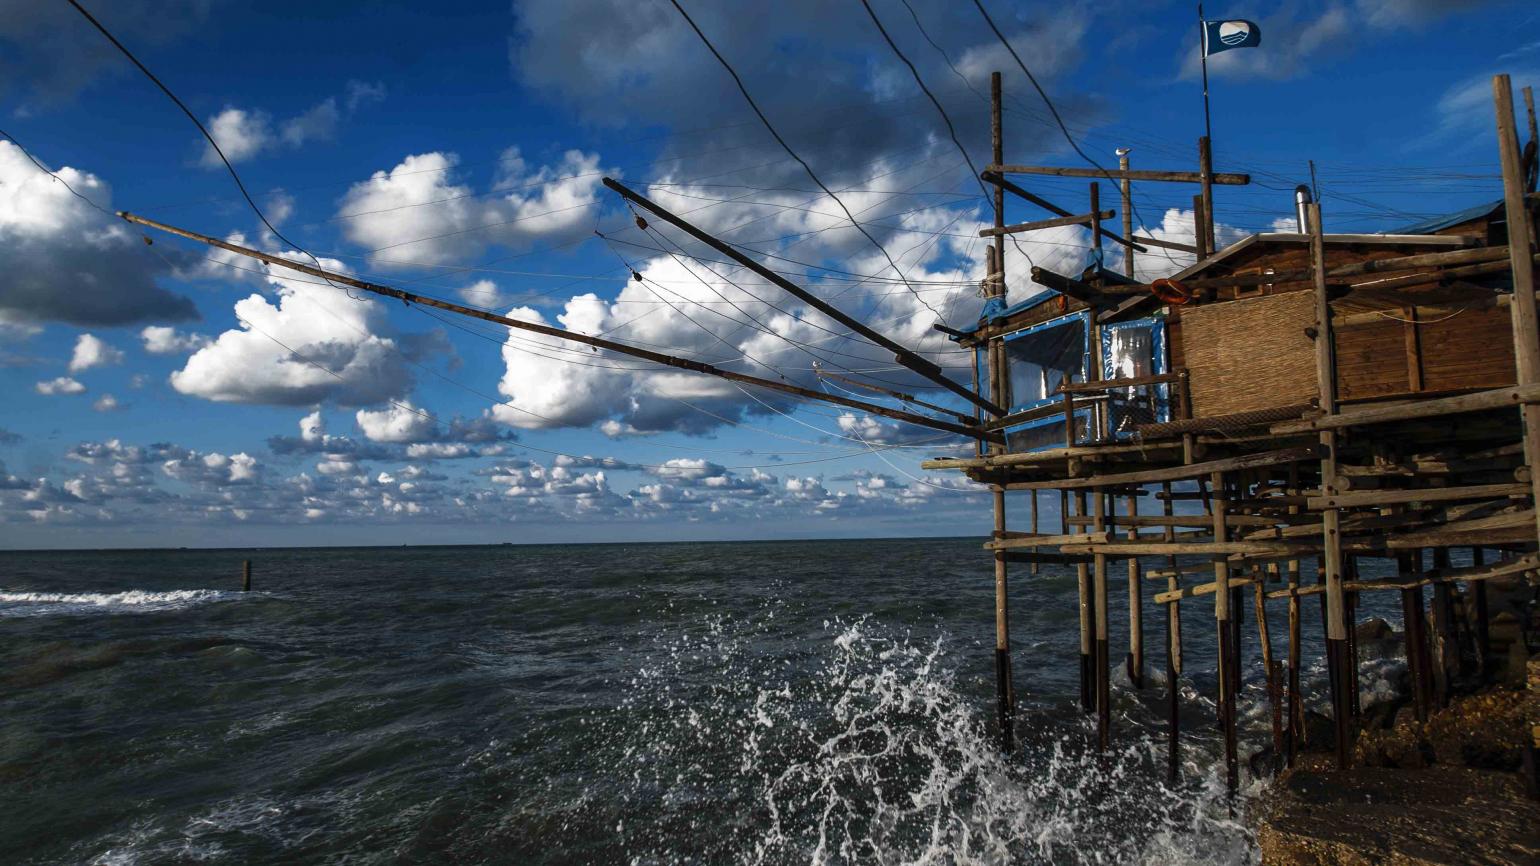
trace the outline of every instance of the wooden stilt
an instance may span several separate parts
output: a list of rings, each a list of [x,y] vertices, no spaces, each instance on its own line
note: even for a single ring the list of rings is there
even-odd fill
[[[1128,678],[1135,689],[1143,689],[1145,668],[1143,638],[1141,565],[1137,558],[1132,557],[1127,560],[1129,624],[1129,653],[1126,661]],[[1138,497],[1130,494],[1126,500],[1129,517],[1138,517]],[[1127,540],[1136,541],[1138,537],[1137,525],[1129,525],[1126,535]]]
[[[1356,721],[1361,718],[1359,678],[1359,658],[1357,634],[1357,616],[1358,594],[1355,590],[1344,593],[1344,615],[1346,619],[1347,644],[1345,654],[1348,663],[1345,669],[1346,677],[1345,687],[1348,695],[1350,716]],[[1355,583],[1359,580],[1358,559],[1355,555],[1346,558],[1344,573],[1348,582]]]
[[[1005,551],[994,551],[996,626],[996,663],[998,715],[1000,727],[1000,740],[1002,749],[1009,751],[1014,748],[1014,699],[1010,655],[1007,569]],[[1005,513],[1004,492],[997,487],[994,492],[994,504],[995,526],[997,532],[1005,532]]]
[[[1346,656],[1347,622],[1343,589],[1340,511],[1329,502],[1322,512],[1327,618],[1328,667],[1338,670],[1332,699],[1338,769],[1347,769],[1350,764],[1350,752],[1348,719],[1351,702],[1347,694],[1348,673],[1342,669]],[[1318,406],[1323,413],[1336,413],[1336,362],[1334,356],[1332,314],[1326,278],[1325,244],[1320,203],[1310,203],[1308,214],[1316,319],[1314,341],[1315,365],[1319,391]],[[1319,441],[1328,451],[1321,461],[1321,486],[1324,496],[1338,495],[1336,446],[1336,430],[1322,430]]]
[[[1431,665],[1435,704],[1439,707],[1448,707],[1454,678],[1458,673],[1459,653],[1454,621],[1453,596],[1454,586],[1446,581],[1433,584],[1431,607],[1430,644]],[[1433,548],[1433,568],[1448,570],[1451,566],[1448,548]]]
[[[1173,784],[1178,780],[1180,763],[1180,677],[1182,668],[1180,602],[1174,601],[1166,604],[1166,668],[1168,715],[1168,780]],[[1167,581],[1168,591],[1175,592],[1180,590],[1180,573],[1175,555],[1168,558],[1169,574]],[[1162,482],[1162,514],[1167,517],[1173,516],[1173,509],[1170,482]],[[1175,528],[1169,525],[1164,528],[1163,537],[1167,543],[1175,540]]]
[[[1231,604],[1233,590],[1215,591],[1215,612],[1219,635],[1219,658],[1218,665],[1220,672],[1221,714],[1224,731],[1227,787],[1233,793],[1238,787],[1237,727],[1235,709],[1235,698],[1238,685],[1233,662],[1234,653]],[[1221,473],[1211,475],[1211,504],[1214,540],[1221,543],[1227,540],[1225,476]],[[1216,586],[1227,587],[1230,577],[1230,567],[1225,557],[1217,556],[1213,567]]]
[[[1108,628],[1108,592],[1105,554],[1098,553],[1093,556],[1093,570],[1095,609],[1095,667],[1098,747],[1101,752],[1110,748],[1110,678]],[[1099,490],[1093,493],[1093,532],[1105,531],[1105,497]]]
[[[1421,586],[1413,586],[1402,589],[1403,619],[1406,658],[1411,679],[1415,713],[1419,723],[1427,720],[1430,707],[1429,675],[1426,669],[1426,661]],[[1421,551],[1414,551],[1400,558],[1402,574],[1415,576],[1422,572]]]
[[[1081,560],[1076,566],[1080,603],[1080,676],[1082,708],[1089,713],[1095,708],[1096,677],[1094,672],[1096,604],[1089,566]],[[1081,489],[1073,494],[1077,516],[1085,516],[1087,509],[1087,493]]]
[[[1282,666],[1274,660],[1265,603],[1266,597],[1266,586],[1260,581],[1254,585],[1254,611],[1266,680],[1268,699],[1272,722],[1274,772],[1278,770],[1285,749],[1282,696],[1280,680]],[[1274,565],[1269,567],[1275,574],[1279,569]]]
[[[1491,668],[1490,627],[1487,585],[1485,581],[1475,581],[1472,589],[1474,613],[1473,633],[1477,660],[1477,674],[1484,678]],[[1485,560],[1483,548],[1475,547],[1471,551],[1473,565],[1483,565]]]
[[[1038,491],[1031,491],[1030,508],[1030,531],[1035,534],[1039,532],[1039,508]],[[1034,562],[1029,565],[1029,573],[1035,575],[1039,573],[1039,564]]]
[[[242,570],[242,592],[250,592],[252,583],[251,578],[251,564],[250,560],[244,560]]]
[[[1287,765],[1293,767],[1301,742],[1304,726],[1302,696],[1300,691],[1301,631],[1300,599],[1297,593],[1300,583],[1300,560],[1289,560],[1287,564],[1288,586],[1292,591],[1288,598],[1288,658],[1287,662],[1288,696],[1288,734]],[[1291,495],[1299,489],[1298,464],[1289,467],[1289,491]],[[1291,515],[1299,513],[1299,506],[1290,506],[1288,511]]]
[[[1493,89],[1513,285],[1510,313],[1515,350],[1516,384],[1520,386],[1540,382],[1540,320],[1535,299],[1534,264],[1532,257],[1533,229],[1526,201],[1526,190],[1513,107],[1513,97],[1509,75],[1498,75],[1493,78]],[[1525,463],[1531,467],[1540,467],[1540,404],[1522,404],[1521,409]],[[1540,504],[1540,471],[1532,471],[1530,475],[1533,500]],[[1540,530],[1540,508],[1536,508],[1537,530]]]

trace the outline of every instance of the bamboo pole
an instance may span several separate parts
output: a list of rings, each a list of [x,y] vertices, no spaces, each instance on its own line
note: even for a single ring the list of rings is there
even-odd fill
[[[1508,225],[1510,256],[1513,278],[1513,300],[1510,311],[1515,349],[1517,385],[1528,385],[1540,382],[1540,318],[1537,314],[1535,297],[1534,268],[1530,245],[1533,236],[1529,210],[1526,205],[1520,153],[1513,111],[1513,100],[1510,77],[1505,74],[1492,78],[1500,161],[1503,179],[1505,212]],[[1540,405],[1525,404],[1521,408],[1525,461],[1531,467],[1540,466]],[[1540,472],[1532,473],[1531,492],[1535,502],[1540,505]],[[1540,533],[1540,508],[1536,507],[1537,533]]]
[[[1342,556],[1340,530],[1340,514],[1335,506],[1328,504],[1322,514],[1323,522],[1327,652],[1328,668],[1336,672],[1332,698],[1336,756],[1339,769],[1347,769],[1350,764],[1348,717],[1351,701],[1345,690],[1348,679],[1345,669],[1348,635],[1342,585]],[[1313,269],[1316,321],[1314,343],[1315,365],[1319,391],[1319,408],[1328,415],[1336,411],[1336,366],[1333,348],[1333,332],[1326,274],[1325,242],[1319,202],[1308,204],[1311,261]],[[1320,433],[1320,443],[1325,452],[1321,459],[1321,489],[1329,498],[1337,493],[1336,464],[1336,431],[1325,430]]]

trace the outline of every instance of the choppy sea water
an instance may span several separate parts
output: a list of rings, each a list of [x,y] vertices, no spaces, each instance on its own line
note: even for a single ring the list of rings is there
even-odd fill
[[[1095,724],[1079,710],[1076,584],[1072,569],[1017,570],[1011,584],[1021,748],[1002,756],[993,741],[993,579],[989,560],[974,540],[938,540],[373,549],[0,553],[0,861],[30,863],[913,863],[1245,863],[1257,859],[1250,831],[1226,806],[1213,719],[1213,620],[1196,607],[1187,618],[1183,782],[1165,785],[1162,615],[1146,607],[1149,684],[1136,692],[1119,669],[1113,684],[1115,750],[1100,757],[1090,748]],[[1255,680],[1244,694],[1247,750],[1271,737]],[[239,593],[241,559],[254,560],[254,592]],[[1121,604],[1113,605],[1113,635],[1126,634]]]

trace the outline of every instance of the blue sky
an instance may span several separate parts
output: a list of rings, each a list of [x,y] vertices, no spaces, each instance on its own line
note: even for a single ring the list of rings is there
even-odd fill
[[[792,145],[898,261],[907,285],[762,129],[722,69],[667,2],[345,4],[124,1],[87,5],[208,124],[279,231],[335,268],[424,292],[818,387],[813,362],[913,391],[924,387],[881,353],[748,274],[721,264],[673,233],[639,229],[598,177],[610,173],[769,259],[773,267],[967,378],[966,362],[928,327],[977,319],[979,192],[934,110],[856,2],[685,3]],[[951,478],[920,471],[923,456],[958,452],[958,442],[822,404],[800,404],[708,380],[346,294],[160,235],[147,247],[139,230],[103,216],[0,141],[0,547],[476,542],[980,534],[989,498]],[[1532,85],[1540,68],[1540,14],[1524,3],[1362,0],[1343,3],[1209,4],[1209,18],[1244,17],[1261,24],[1262,47],[1224,53],[1211,62],[1216,168],[1253,173],[1252,187],[1220,189],[1216,211],[1227,236],[1271,228],[1315,160],[1328,230],[1379,231],[1499,196],[1488,79],[1496,71]],[[262,228],[190,123],[63,3],[0,2],[0,127],[94,203],[294,254]],[[1117,1],[1090,7],[994,2],[985,4],[1051,95],[1085,151],[1110,165],[1125,145],[1136,167],[1192,168],[1202,120],[1191,6]],[[873,9],[940,99],[976,164],[988,162],[987,73],[1005,72],[1007,160],[1080,166],[1013,62],[966,3],[874,0]],[[1024,297],[1026,259],[1067,270],[1084,264],[1085,234],[1071,227],[1030,234],[1007,257],[1011,295]],[[1136,189],[1136,221],[1156,236],[1190,237],[1190,187],[1148,184]],[[1031,187],[1072,209],[1084,208],[1086,183],[1048,178]],[[1162,255],[1136,263],[1156,275],[1182,263]]]

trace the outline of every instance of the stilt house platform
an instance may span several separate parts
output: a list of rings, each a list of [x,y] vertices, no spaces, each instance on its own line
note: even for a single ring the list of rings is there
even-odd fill
[[[1304,186],[1295,192],[1296,230],[1253,234],[1214,250],[1213,185],[1249,180],[1211,170],[1207,140],[1199,141],[1199,172],[1141,172],[1068,169],[1004,165],[997,120],[994,163],[982,174],[996,189],[985,315],[973,329],[948,331],[959,346],[974,350],[980,391],[1009,414],[979,423],[1005,443],[981,443],[972,457],[927,460],[926,469],[959,471],[994,490],[994,530],[985,546],[995,563],[998,696],[1002,733],[1009,745],[1015,704],[1009,654],[1008,570],[1073,565],[1079,576],[1081,701],[1097,715],[1100,747],[1112,741],[1109,687],[1114,642],[1135,688],[1146,684],[1146,615],[1163,624],[1166,684],[1183,675],[1180,604],[1211,606],[1217,624],[1219,701],[1230,784],[1238,780],[1235,697],[1243,676],[1242,624],[1250,607],[1272,705],[1275,754],[1292,761],[1303,734],[1301,631],[1316,622],[1325,630],[1337,762],[1348,767],[1359,710],[1354,622],[1359,597],[1368,591],[1400,594],[1418,717],[1447,700],[1467,645],[1487,654],[1486,579],[1516,575],[1536,580],[1540,444],[1540,345],[1534,284],[1537,144],[1531,99],[1527,145],[1520,145],[1508,78],[1493,82],[1504,196],[1455,214],[1383,234],[1339,234]],[[1090,227],[1099,263],[1072,275],[1032,269],[1037,292],[1008,305],[1004,297],[1003,244],[1014,231],[1068,222]],[[1009,178],[1025,173],[1100,178],[1120,187],[1123,233],[1108,231],[1095,182],[1088,214],[1007,226],[1004,197],[1047,205]],[[1191,246],[1133,235],[1128,217],[1132,182],[1196,182],[1194,238]],[[1184,249],[1197,261],[1165,280],[1137,280],[1133,261],[1153,245]],[[1168,686],[1170,769],[1178,767],[1180,722],[1174,688]],[[1125,248],[1121,273],[1100,265],[1103,239]],[[1040,496],[1058,494],[1059,526],[1040,526]],[[1109,634],[1109,607],[1126,604],[1127,637]],[[1265,623],[1280,613],[1287,617],[1287,642],[1275,648]],[[1389,562],[1391,577],[1362,577],[1360,563],[1373,558]],[[1149,581],[1157,607],[1144,611]],[[1301,608],[1320,604],[1320,619]]]

